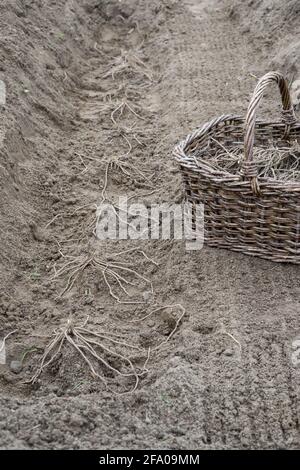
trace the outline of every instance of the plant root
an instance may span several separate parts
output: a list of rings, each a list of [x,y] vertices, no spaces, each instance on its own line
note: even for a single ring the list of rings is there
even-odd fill
[[[66,325],[54,331],[51,335],[52,339],[46,347],[42,356],[38,369],[31,379],[25,383],[33,384],[47,367],[57,359],[62,350],[63,346],[67,343],[72,346],[75,350],[83,359],[94,378],[98,378],[105,386],[106,388],[119,395],[133,392],[137,389],[140,378],[148,371],[146,367],[149,360],[150,353],[149,349],[144,365],[140,371],[133,364],[130,358],[117,351],[117,346],[124,346],[130,349],[142,351],[139,347],[125,342],[116,335],[103,333],[97,333],[86,328],[87,320],[81,325],[76,325],[72,319],[68,320]],[[119,377],[128,378],[132,378],[134,382],[133,386],[127,391],[120,393],[114,391],[108,386],[108,382],[104,375],[96,371],[96,364]],[[121,363],[120,367],[115,366],[107,359],[106,355],[116,358]],[[110,344],[108,347],[105,342]]]
[[[55,274],[51,279],[53,280],[64,275],[68,275],[68,278],[66,286],[60,294],[61,297],[71,290],[80,274],[89,266],[94,267],[101,272],[103,280],[107,287],[111,296],[120,304],[144,304],[144,301],[136,300],[124,300],[113,290],[112,281],[116,285],[121,292],[128,298],[130,298],[130,294],[126,287],[136,285],[133,281],[128,279],[128,275],[138,280],[142,281],[146,284],[150,285],[151,291],[153,294],[153,286],[150,280],[122,262],[111,262],[107,259],[111,259],[114,255],[109,255],[106,260],[100,259],[93,256],[84,258],[69,256],[69,260],[64,263],[57,271],[55,268]],[[144,258],[153,263],[157,264],[152,260],[140,249],[134,249],[130,251],[136,251],[142,254]]]
[[[132,323],[141,322],[145,320],[154,314],[160,311],[168,309],[171,309],[171,313],[172,315],[172,310],[177,307],[180,311],[181,312],[179,316],[176,320],[175,325],[174,327],[165,340],[161,342],[157,347],[151,348],[151,351],[155,351],[161,349],[162,346],[169,342],[176,332],[186,312],[185,308],[180,304],[175,304],[171,305],[168,305],[159,307],[153,310],[146,315],[141,318],[132,320],[128,323]]]

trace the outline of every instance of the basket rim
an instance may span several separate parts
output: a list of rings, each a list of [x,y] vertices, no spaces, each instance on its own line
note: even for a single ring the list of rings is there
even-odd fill
[[[194,156],[186,153],[186,148],[192,144],[196,139],[201,140],[205,140],[209,135],[220,123],[228,121],[234,121],[240,124],[245,124],[245,116],[234,114],[224,114],[206,122],[200,127],[197,128],[178,143],[173,150],[173,155],[181,167],[186,167],[189,171],[193,171],[198,174],[202,174],[209,180],[216,183],[231,183],[231,186],[249,185],[249,181],[243,181],[241,175],[231,173],[227,171],[217,170],[213,167],[208,162]],[[261,188],[271,189],[271,188],[296,192],[300,192],[300,181],[285,181],[272,178],[261,177],[257,177]],[[272,120],[268,121],[261,119],[257,119],[256,124],[273,125],[284,125],[281,120],[276,121]],[[300,119],[291,125],[291,129],[299,127],[300,131]]]

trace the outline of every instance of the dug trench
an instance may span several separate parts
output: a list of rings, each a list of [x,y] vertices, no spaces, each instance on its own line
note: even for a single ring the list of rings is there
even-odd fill
[[[120,195],[147,204],[182,201],[181,176],[171,154],[176,142],[209,118],[227,112],[244,113],[256,78],[269,69],[271,44],[246,26],[240,9],[229,2],[185,0],[142,1],[51,0],[17,3],[10,0],[1,5],[0,78],[6,85],[6,105],[1,107],[0,136],[1,230],[1,283],[0,338],[12,333],[6,340],[6,363],[0,366],[0,448],[64,449],[125,448],[187,449],[196,448],[299,448],[299,369],[291,363],[292,343],[299,333],[299,270],[293,265],[281,265],[225,251],[206,248],[188,253],[180,241],[98,241],[94,235],[96,206],[102,201],[117,203]],[[101,335],[98,366],[98,377],[93,377],[88,363],[71,342],[65,341],[52,362],[40,372],[33,384],[24,383],[38,372],[43,353],[54,331],[59,334],[71,318],[73,326]],[[264,112],[278,111],[272,92],[266,101]],[[135,390],[135,376],[127,375],[129,360],[140,372]],[[284,71],[290,73],[289,64],[283,63]],[[293,74],[298,66],[292,63]]]

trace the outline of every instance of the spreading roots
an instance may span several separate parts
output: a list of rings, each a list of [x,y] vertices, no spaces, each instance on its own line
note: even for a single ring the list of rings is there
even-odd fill
[[[126,98],[120,103],[119,103],[115,109],[111,112],[111,119],[114,124],[114,125],[118,127],[118,124],[115,119],[116,116],[115,116],[118,112],[119,117],[121,117],[126,109],[136,117],[139,119],[144,120],[144,118],[134,110],[134,107],[136,107],[136,105],[130,104],[129,103]]]
[[[148,371],[146,367],[149,360],[150,350],[149,350],[143,367],[139,369],[134,366],[130,358],[122,354],[118,351],[120,347],[146,352],[138,347],[123,341],[121,337],[115,334],[97,333],[86,328],[88,318],[84,324],[76,326],[72,320],[68,320],[66,325],[58,329],[53,331],[52,339],[46,347],[43,354],[38,370],[34,375],[27,383],[34,383],[45,369],[51,365],[59,357],[64,345],[69,344],[83,359],[93,377],[99,379],[109,390],[108,379],[112,375],[134,382],[129,390],[122,393],[129,393],[135,391],[138,385],[140,378],[145,375]]]
[[[136,166],[129,162],[126,158],[127,154],[122,156],[117,157],[113,157],[106,161],[106,165],[104,181],[102,192],[102,198],[101,202],[102,204],[105,200],[109,200],[107,194],[107,188],[108,184],[109,174],[112,170],[117,170],[137,184],[142,184],[148,188],[153,188],[151,181],[152,175],[147,175],[147,170],[143,171]],[[129,148],[129,153],[131,150]]]
[[[84,361],[91,373],[93,377],[99,379],[105,386],[108,389],[115,393],[119,393],[111,389],[109,382],[112,376],[132,381],[132,385],[124,393],[129,393],[134,392],[137,388],[141,377],[145,376],[149,372],[147,368],[151,353],[160,350],[167,344],[177,331],[182,320],[185,314],[185,310],[181,304],[174,304],[156,308],[146,315],[141,318],[133,320],[129,323],[142,322],[151,316],[164,310],[168,310],[174,318],[174,326],[166,338],[156,346],[152,348],[141,348],[125,341],[121,335],[103,332],[99,333],[92,331],[86,327],[88,319],[81,325],[76,325],[72,319],[68,320],[66,325],[54,330],[50,338],[52,338],[46,347],[40,361],[39,367],[31,379],[27,382],[32,384],[37,380],[44,370],[60,357],[63,348],[65,344],[70,345]],[[135,366],[130,358],[120,351],[125,348],[137,352],[139,356],[145,356],[143,366],[139,368]],[[174,310],[179,310],[179,315],[173,315]]]
[[[135,54],[125,52],[120,56],[112,61],[107,70],[102,76],[103,79],[110,77],[115,80],[116,76],[122,74],[130,74],[139,75],[148,79],[150,83],[154,81],[154,75],[152,70]]]
[[[131,279],[138,281],[148,285],[153,293],[153,289],[152,282],[144,276],[140,274],[131,267],[129,263],[118,261],[103,260],[94,256],[81,258],[82,257],[64,256],[67,260],[55,273],[52,279],[56,279],[62,276],[68,276],[67,284],[59,296],[62,296],[71,290],[75,282],[87,267],[93,267],[100,272],[110,294],[118,303],[127,304],[141,304],[146,302],[137,300],[131,300],[131,295],[128,291],[129,286],[136,286],[136,282]],[[132,250],[130,250],[141,254],[145,259],[153,264],[158,265],[155,261],[151,259],[141,250],[137,248]],[[110,255],[109,259],[111,259],[126,252],[119,253]],[[125,298],[130,300],[121,299],[118,292],[121,292]]]

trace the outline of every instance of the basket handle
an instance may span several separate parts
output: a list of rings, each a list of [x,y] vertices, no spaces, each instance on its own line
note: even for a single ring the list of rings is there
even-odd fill
[[[280,91],[282,103],[282,120],[286,125],[284,137],[288,135],[291,125],[296,122],[296,118],[292,104],[291,98],[287,82],[283,75],[279,72],[273,71],[264,75],[257,83],[249,104],[245,120],[244,154],[245,158],[244,158],[241,170],[242,175],[252,179],[252,185],[255,193],[259,193],[259,188],[256,176],[257,176],[256,166],[253,161],[253,152],[255,128],[256,116],[256,112],[266,88],[272,83],[275,82],[278,86]]]
[[[274,81],[278,86],[280,91],[282,103],[282,120],[288,127],[292,124],[296,122],[296,117],[294,111],[290,94],[287,82],[283,75],[278,72],[269,72],[262,77],[258,82],[256,86],[249,104],[245,121],[245,136],[244,140],[245,158],[246,161],[253,161],[253,153],[254,137],[256,117],[256,112],[264,93],[265,89]]]

